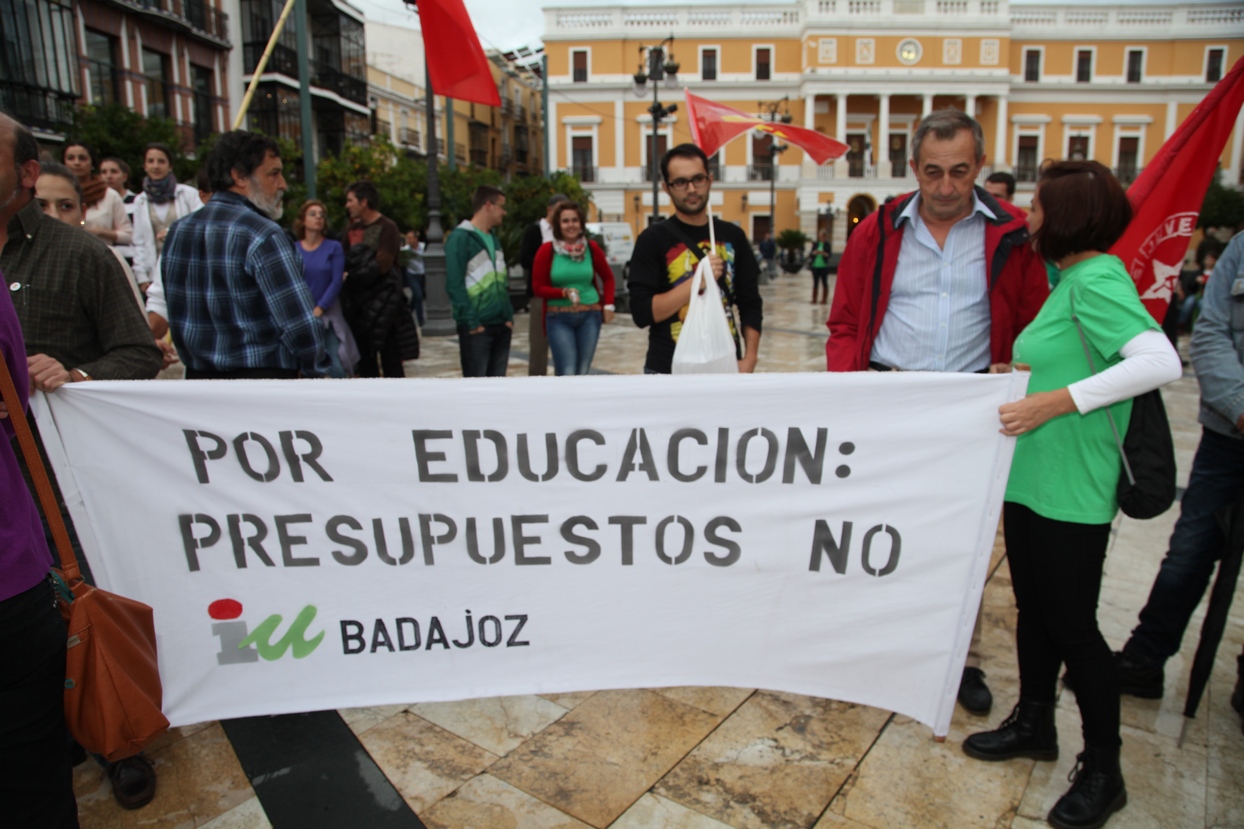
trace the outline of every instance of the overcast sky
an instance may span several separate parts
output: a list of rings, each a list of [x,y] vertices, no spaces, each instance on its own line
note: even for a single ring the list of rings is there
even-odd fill
[[[496,48],[506,51],[525,45],[535,49],[540,45],[544,27],[542,7],[575,6],[655,6],[720,5],[719,0],[710,0],[706,3],[682,0],[627,0],[623,3],[612,0],[585,0],[581,2],[550,0],[465,0],[465,4],[485,48]],[[401,0],[348,0],[369,18],[386,23],[418,27],[418,16],[407,8]],[[1171,4],[1166,0],[1075,0],[1074,5],[1102,5]],[[1012,0],[1012,5],[1067,4],[1067,0]],[[748,5],[771,4],[774,0],[748,0]],[[775,0],[781,4],[788,4],[789,0]]]

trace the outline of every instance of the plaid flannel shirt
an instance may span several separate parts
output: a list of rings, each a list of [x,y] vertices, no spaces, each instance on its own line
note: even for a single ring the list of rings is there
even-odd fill
[[[162,358],[120,263],[104,243],[88,232],[44,215],[38,203],[33,199],[8,222],[8,240],[0,257],[0,267],[20,322],[28,355],[45,354],[59,361],[67,370],[78,369],[93,379],[152,379],[161,370]]]
[[[257,368],[299,369],[306,375],[316,376],[326,373],[329,365],[325,349],[324,324],[313,315],[314,301],[304,280],[302,260],[284,230],[239,194],[221,190],[201,209],[175,222],[166,237],[160,267],[168,307],[170,328],[181,360],[191,369],[217,371]]]

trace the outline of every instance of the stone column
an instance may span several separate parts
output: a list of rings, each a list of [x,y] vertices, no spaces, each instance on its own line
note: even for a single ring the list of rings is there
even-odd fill
[[[976,117],[976,108],[977,96],[974,94],[965,94],[965,113],[974,118]]]
[[[921,118],[927,117],[932,112],[933,106],[933,95],[927,93],[923,95],[922,112]]]
[[[835,139],[842,143],[846,143],[846,135],[848,96],[844,93],[837,93],[836,98],[836,110]],[[848,165],[845,154],[834,162],[834,172],[835,178],[846,178],[848,174]]]
[[[1008,97],[1000,94],[997,98],[997,119],[992,166],[995,171],[1009,170],[1008,155],[1007,127],[1008,113]]]
[[[882,177],[881,172],[885,173],[884,178],[890,178],[892,173],[889,164],[889,136],[890,114],[890,94],[884,93],[879,96],[878,136],[875,145],[875,164],[878,169],[878,177]]]

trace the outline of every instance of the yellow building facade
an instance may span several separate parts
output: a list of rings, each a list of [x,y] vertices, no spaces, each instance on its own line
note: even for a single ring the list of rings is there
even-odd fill
[[[681,107],[660,122],[655,152],[692,139],[683,108],[683,89],[762,117],[789,117],[792,123],[820,131],[852,147],[848,156],[820,167],[793,146],[773,159],[767,135],[750,133],[731,142],[713,160],[713,210],[757,238],[770,228],[829,229],[839,250],[854,224],[885,199],[915,189],[909,163],[912,132],[922,117],[936,108],[953,107],[975,114],[985,133],[986,175],[996,170],[1011,171],[1020,182],[1015,201],[1026,208],[1043,158],[1096,158],[1129,183],[1195,106],[1244,53],[1244,3],[1092,6],[1019,4],[1000,0],[807,0],[793,4],[546,8],[544,40],[549,70],[550,167],[577,172],[593,192],[599,219],[630,222],[638,233],[654,212],[648,157],[652,144],[653,80],[638,88],[634,77],[648,49],[672,37],[665,50],[679,65],[675,81],[656,84],[660,104]],[[1241,116],[1220,160],[1227,182],[1240,184],[1244,121]],[[658,194],[658,211],[669,215],[668,198]]]

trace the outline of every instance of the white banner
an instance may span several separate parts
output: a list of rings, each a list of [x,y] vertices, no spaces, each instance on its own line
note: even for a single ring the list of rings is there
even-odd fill
[[[1023,395],[1028,375],[856,374],[633,376],[544,379],[171,382],[95,382],[66,386],[38,405],[40,426],[98,584],[154,607],[167,715],[174,725],[241,716],[498,695],[684,685],[759,687],[867,704],[909,715],[946,735],[994,538],[1014,442],[999,435],[998,406]]]

